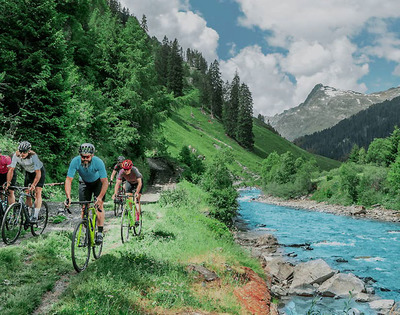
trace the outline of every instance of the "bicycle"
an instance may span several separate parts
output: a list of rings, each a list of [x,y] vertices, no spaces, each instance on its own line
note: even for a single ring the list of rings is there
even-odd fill
[[[0,222],[2,222],[4,215],[8,207],[8,194],[5,190],[0,188]]]
[[[115,199],[114,200],[114,215],[117,216],[121,213],[123,212],[124,204],[124,198],[120,197],[126,194],[125,193],[124,184],[123,186],[122,182],[118,190],[118,193]]]
[[[126,203],[122,214],[121,221],[121,239],[123,244],[128,241],[131,229],[133,236],[139,236],[141,232],[142,228],[142,213],[139,214],[139,220],[136,226],[136,215],[137,211],[136,204],[136,197],[134,201],[128,198],[131,196],[125,195],[121,195],[122,198],[126,199]],[[132,205],[133,202],[133,207]]]
[[[5,244],[9,245],[15,242],[18,238],[21,232],[23,226],[25,231],[30,227],[33,236],[38,236],[42,234],[47,225],[48,217],[48,206],[46,202],[42,200],[42,205],[40,209],[37,222],[30,222],[30,211],[33,211],[33,208],[27,206],[25,200],[27,197],[32,198],[32,204],[34,204],[34,195],[24,192],[30,188],[28,187],[9,186],[10,188],[15,190],[19,193],[19,197],[18,201],[10,205],[5,213],[2,221],[1,230],[2,238]]]
[[[95,241],[95,237],[97,232],[97,226],[96,219],[97,215],[95,206],[89,206],[93,201],[79,201],[77,202],[71,202],[71,204],[78,204],[84,206],[83,211],[83,217],[78,223],[75,227],[72,238],[71,248],[71,252],[72,262],[74,267],[77,272],[81,272],[87,268],[90,257],[90,253],[92,248],[94,258],[96,259],[100,258],[102,251],[103,243],[98,245]]]

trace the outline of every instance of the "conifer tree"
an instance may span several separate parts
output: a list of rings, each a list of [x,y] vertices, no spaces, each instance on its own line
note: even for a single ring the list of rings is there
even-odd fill
[[[182,57],[180,53],[180,49],[179,44],[177,39],[175,39],[172,44],[170,54],[168,60],[168,89],[173,92],[175,97],[182,96],[183,94],[183,61]]]
[[[214,115],[220,118],[222,117],[223,95],[223,93],[222,86],[223,82],[221,78],[221,74],[219,68],[219,64],[217,60],[215,60],[210,66],[209,72],[209,76],[211,91],[211,111],[212,115]]]
[[[164,38],[160,47],[156,48],[155,63],[155,67],[157,75],[158,83],[163,86],[167,87],[168,81],[168,62],[171,49],[169,40],[165,35]]]
[[[223,115],[223,122],[225,131],[229,137],[236,138],[236,130],[238,112],[239,104],[240,82],[239,74],[235,71],[235,75],[232,81],[230,88],[229,99],[225,106]]]
[[[141,22],[141,26],[143,30],[147,33],[148,33],[147,19],[146,15],[143,14]]]
[[[253,112],[253,102],[252,98],[251,93],[248,87],[245,83],[242,83],[240,88],[239,105],[237,124],[236,138],[239,144],[248,150],[252,150],[254,145],[254,135],[252,131],[253,123],[253,118],[252,120]]]

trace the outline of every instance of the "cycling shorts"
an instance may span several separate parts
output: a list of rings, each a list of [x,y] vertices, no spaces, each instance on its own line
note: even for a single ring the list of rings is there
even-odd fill
[[[131,183],[127,181],[125,184],[125,189],[126,193],[136,193],[136,189],[138,185],[138,183],[132,184]],[[142,186],[139,193],[142,194],[143,184]]]
[[[90,201],[92,200],[92,196],[97,197],[100,193],[102,188],[102,184],[100,179],[95,180],[97,181],[92,182],[88,182],[80,181],[79,184],[79,201]],[[105,201],[105,195],[102,200]]]
[[[25,177],[24,186],[27,187],[28,187],[29,184],[32,184],[36,176],[36,172],[31,173],[29,172],[25,172]],[[37,183],[36,187],[43,187],[45,182],[45,170],[43,166],[40,170],[41,172],[41,176],[38,183]]]
[[[3,174],[0,174],[0,190],[2,190],[3,184],[7,182],[7,173]],[[17,175],[16,174],[15,169],[14,172],[11,182],[11,186],[15,186],[16,182]],[[12,190],[11,188],[10,190]]]

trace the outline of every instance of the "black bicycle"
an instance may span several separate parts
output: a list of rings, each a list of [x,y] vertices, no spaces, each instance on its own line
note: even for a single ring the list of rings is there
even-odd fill
[[[2,222],[4,215],[8,207],[8,194],[5,190],[0,188],[0,222]]]
[[[15,242],[20,235],[23,226],[25,231],[30,228],[33,235],[38,236],[42,234],[47,225],[48,217],[48,207],[47,203],[43,201],[39,213],[37,221],[31,223],[30,216],[33,209],[26,205],[26,198],[32,198],[32,204],[34,204],[34,197],[32,194],[24,192],[30,188],[28,187],[9,186],[20,194],[18,201],[10,205],[5,213],[2,221],[1,230],[2,238],[5,244],[9,245]]]
[[[122,182],[119,188],[118,193],[114,200],[114,214],[115,216],[119,216],[119,214],[122,214],[124,208],[125,200],[125,199],[121,197],[126,194],[125,193],[124,184],[123,186]]]

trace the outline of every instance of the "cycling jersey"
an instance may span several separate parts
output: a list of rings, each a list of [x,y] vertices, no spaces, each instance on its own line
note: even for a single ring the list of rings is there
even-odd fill
[[[116,163],[113,169],[114,170],[118,173],[122,168],[121,165],[121,163],[117,163],[117,165]]]
[[[104,162],[99,158],[93,155],[91,162],[88,167],[82,166],[81,160],[81,156],[76,156],[71,162],[68,171],[67,176],[73,178],[77,171],[84,182],[89,183],[95,182],[97,179],[107,178],[107,175]]]
[[[0,158],[0,174],[6,174],[8,171],[8,167],[11,163],[11,158],[7,155],[1,155]]]
[[[33,173],[37,170],[39,170],[43,167],[43,163],[40,161],[37,154],[31,154],[25,159],[23,159],[15,154],[14,152],[10,166],[10,167],[15,168],[17,164],[17,163],[22,166],[22,167],[26,172]]]
[[[126,174],[124,169],[121,169],[119,173],[117,179],[119,180],[126,179],[129,183],[134,184],[138,182],[137,178],[142,178],[142,174],[140,173],[136,167],[132,166],[132,172],[131,170],[130,174]]]

